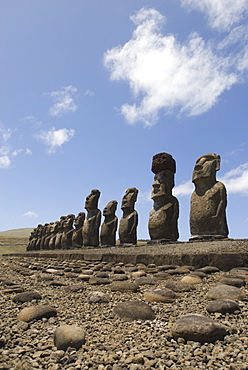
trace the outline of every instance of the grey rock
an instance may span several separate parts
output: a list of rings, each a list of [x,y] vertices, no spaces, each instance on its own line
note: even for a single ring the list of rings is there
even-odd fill
[[[90,292],[87,298],[88,303],[106,303],[110,302],[110,297],[105,293],[98,291],[93,291],[91,292]]]
[[[114,307],[113,312],[116,315],[124,321],[145,320],[152,320],[155,318],[155,314],[151,307],[147,304],[141,301],[125,301],[127,302],[122,302],[118,304]]]
[[[110,286],[109,286],[112,291],[119,291],[123,292],[126,291],[137,292],[139,287],[140,286],[136,283],[125,281],[115,281],[111,283]]]
[[[147,301],[162,302],[172,302],[176,300],[177,296],[174,291],[167,288],[158,288],[156,289],[151,289],[144,292],[144,297]]]
[[[29,302],[33,300],[38,300],[42,299],[42,297],[38,292],[30,291],[25,291],[27,292],[23,292],[16,295],[12,298],[12,301],[16,303],[20,303]]]
[[[214,299],[220,299],[224,298],[234,300],[243,300],[246,296],[244,292],[240,289],[233,286],[227,285],[218,285],[213,287],[208,291],[206,296],[209,298]]]
[[[218,312],[224,314],[229,313],[233,313],[236,311],[241,311],[241,309],[239,305],[235,301],[228,299],[218,299],[208,303],[206,309],[209,313],[213,313]]]
[[[37,306],[32,306],[23,308],[19,313],[17,316],[17,320],[28,322],[35,320],[38,320],[44,318],[49,318],[57,315],[57,310],[53,307],[46,305],[35,305]]]
[[[62,325],[58,327],[57,327],[54,333],[54,343],[58,350],[64,350],[64,351],[68,349],[68,347],[79,349],[85,342],[86,335],[85,331],[81,328],[75,325]]]
[[[226,335],[227,335],[227,331],[225,326],[216,322],[210,318],[202,315],[194,314],[190,314],[182,317],[176,321],[172,328],[172,334],[175,339],[182,338],[189,341],[194,341],[203,343],[206,342],[213,342],[217,340],[223,340]]]

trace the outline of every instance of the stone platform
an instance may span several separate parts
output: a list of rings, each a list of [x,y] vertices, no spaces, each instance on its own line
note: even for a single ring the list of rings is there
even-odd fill
[[[105,248],[86,248],[70,250],[47,250],[3,255],[3,256],[14,257],[54,258],[64,260],[76,260],[97,261],[130,263],[135,264],[139,263],[161,265],[191,265],[199,268],[208,265],[216,266],[222,270],[227,271],[234,267],[248,266],[248,239],[227,239],[223,240],[206,241],[188,242],[160,243],[151,245],[146,242],[139,242],[138,246],[125,247],[120,246]]]

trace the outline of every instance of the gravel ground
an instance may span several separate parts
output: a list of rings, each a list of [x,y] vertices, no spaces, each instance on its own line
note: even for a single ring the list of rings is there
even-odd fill
[[[135,273],[139,272],[156,280],[154,287],[164,287],[168,281],[178,282],[194,270],[190,265],[179,268],[175,266],[135,265],[119,263],[106,263],[98,261],[91,262],[82,260],[78,261],[37,258],[15,257],[5,257],[0,259],[0,369],[47,369],[51,370],[62,369],[95,369],[99,370],[144,369],[209,369],[234,369],[241,370],[248,369],[248,302],[246,298],[238,302],[241,311],[233,314],[207,313],[206,307],[210,300],[205,296],[209,289],[217,284],[222,277],[230,276],[231,272],[220,271],[206,275],[202,274],[202,282],[194,285],[194,290],[177,292],[177,298],[173,303],[155,302],[147,302],[156,314],[155,320],[125,322],[113,314],[113,308],[120,302],[134,300],[145,301],[143,293],[152,286],[140,285],[137,292],[113,291],[109,283],[126,275],[129,282],[135,280]],[[198,313],[212,318],[228,328],[228,333],[223,340],[212,343],[203,343],[186,341],[182,338],[174,340],[171,333],[171,327],[180,317],[190,313]],[[86,331],[86,343],[78,350],[69,347],[66,351],[58,351],[53,342],[53,332],[61,324],[78,325]],[[37,304],[49,305],[57,309],[57,316],[29,322],[17,321],[17,315],[23,308]],[[12,298],[21,290],[39,292],[42,297],[40,301],[13,303]],[[111,297],[110,302],[89,304],[86,299],[91,291],[102,291]],[[95,278],[94,285],[80,277],[85,269],[95,277],[101,272],[99,278],[108,275],[108,280],[103,284]],[[248,280],[248,269],[244,270],[242,275],[244,280]],[[155,277],[158,272],[168,272],[162,277]],[[240,288],[247,296],[248,290],[245,286]]]

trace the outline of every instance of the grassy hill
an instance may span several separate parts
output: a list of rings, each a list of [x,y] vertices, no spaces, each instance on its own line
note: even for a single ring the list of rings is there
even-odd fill
[[[29,236],[33,228],[22,228],[20,229],[16,229],[4,231],[0,232],[0,256],[5,253],[10,253],[25,252],[28,241]]]

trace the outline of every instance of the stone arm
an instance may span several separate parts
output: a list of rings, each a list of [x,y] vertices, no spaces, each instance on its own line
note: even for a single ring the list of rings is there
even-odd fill
[[[217,185],[219,189],[218,190],[219,199],[218,206],[216,210],[216,214],[211,218],[217,218],[222,214],[223,214],[226,208],[227,204],[227,195],[225,186],[221,182],[217,182],[216,187]]]
[[[177,198],[174,197],[175,202],[173,207],[174,209],[172,220],[172,237],[175,241],[176,240],[180,237],[179,236],[177,224],[179,216],[179,203],[177,199]]]
[[[128,229],[130,230],[129,233],[131,236],[134,232],[135,234],[136,229],[138,225],[138,215],[137,211],[134,211],[132,216],[129,220],[129,225],[132,226]]]

